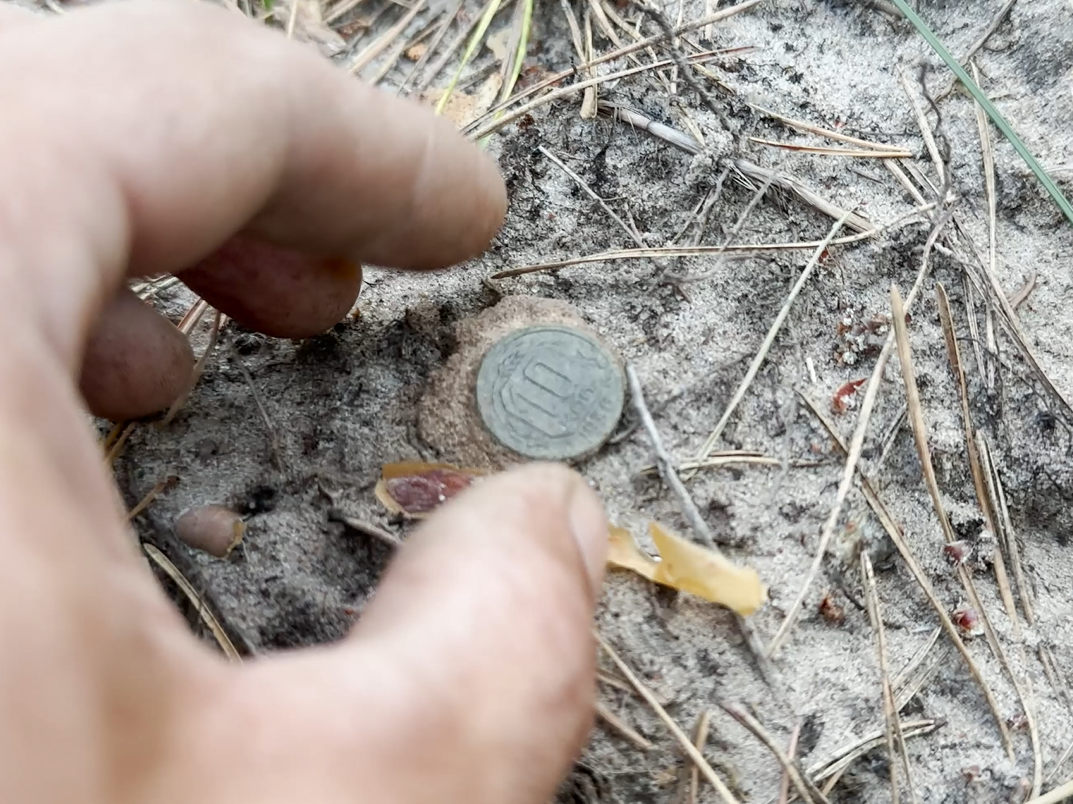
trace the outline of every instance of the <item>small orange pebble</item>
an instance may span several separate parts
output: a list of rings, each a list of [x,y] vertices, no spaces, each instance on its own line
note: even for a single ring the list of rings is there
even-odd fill
[[[842,385],[834,395],[831,402],[831,408],[834,413],[841,415],[847,413],[855,404],[855,396],[859,387],[866,382],[868,378],[863,378],[850,381]]]

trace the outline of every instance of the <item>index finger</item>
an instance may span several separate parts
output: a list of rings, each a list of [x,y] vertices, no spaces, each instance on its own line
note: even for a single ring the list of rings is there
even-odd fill
[[[88,301],[58,312],[77,318],[85,335],[90,319],[126,272],[176,272],[207,256],[240,229],[283,246],[395,267],[420,268],[447,266],[483,250],[503,219],[506,192],[494,162],[432,112],[362,84],[306,48],[225,10],[199,2],[132,1],[93,7],[0,35],[0,89],[8,119],[23,122],[0,131],[0,186],[29,188],[16,203],[0,201],[0,234],[33,269],[25,273],[56,305],[56,291]],[[68,275],[79,247],[98,270],[88,286]],[[51,235],[64,232],[63,244]]]

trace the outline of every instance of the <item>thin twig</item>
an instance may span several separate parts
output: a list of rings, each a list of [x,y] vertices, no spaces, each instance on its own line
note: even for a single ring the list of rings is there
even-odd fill
[[[622,674],[631,684],[675,738],[691,761],[696,765],[700,772],[716,791],[723,804],[739,804],[737,799],[722,780],[717,775],[701,752],[697,749],[687,735],[669,715],[652,693],[640,680],[632,670],[600,635],[594,633],[595,638]]]
[[[595,713],[610,727],[642,751],[648,751],[653,748],[653,744],[631,727],[608,707],[600,701],[595,701]]]
[[[985,44],[1006,18],[1017,0],[1007,0],[981,35],[977,38],[958,62],[964,67]],[[936,102],[943,99],[951,93],[959,82],[955,78],[941,91],[935,97]]]
[[[200,618],[208,628],[227,657],[233,661],[241,661],[240,655],[215,616],[209,609],[204,599],[200,596],[192,585],[164,553],[148,542],[143,542],[141,546],[148,558],[170,577],[193,604]]]
[[[828,800],[824,794],[806,775],[802,773],[758,720],[742,707],[732,703],[719,703],[720,707],[758,739],[773,755],[788,775],[795,790],[806,804],[827,804]]]
[[[918,801],[913,781],[911,765],[907,751],[889,671],[884,624],[871,561],[866,549],[860,552],[860,563],[864,593],[869,617],[876,635],[876,639],[888,752],[892,800],[893,804],[899,804],[899,789],[896,771],[895,749],[897,745],[911,799],[914,803]]]
[[[232,352],[235,363],[242,374],[251,392],[252,397],[260,415],[268,436],[272,462],[277,471],[284,472],[284,463],[278,437],[278,433],[262,402],[258,391],[251,375],[238,354],[233,348]]]
[[[714,448],[723,431],[757,375],[788,316],[794,302],[818,265],[825,251],[848,218],[850,213],[846,212],[832,227],[825,238],[816,248],[812,256],[797,279],[763,340],[746,373],[712,432],[694,457],[695,462],[704,460]]]
[[[634,408],[652,444],[660,474],[664,482],[677,496],[686,517],[699,539],[715,553],[721,555],[713,533],[705,521],[688,491],[678,475],[673,460],[665,448],[645,401],[640,381],[632,365],[627,365],[626,373]],[[763,648],[749,622],[741,615],[734,613],[735,622],[766,681],[770,684],[774,678],[774,670],[764,654]]]
[[[787,755],[792,761],[796,761],[796,756],[798,743],[802,727],[802,722],[798,721],[795,725],[791,733],[788,746]],[[790,776],[788,767],[783,769],[778,799],[776,804],[788,804],[789,798]]]
[[[846,464],[834,504],[824,527],[816,554],[808,570],[800,591],[768,649],[768,655],[772,656],[787,640],[801,610],[809,590],[818,572],[852,485],[855,471],[862,452],[867,429],[883,377],[883,373],[894,346],[895,331],[891,330],[878,357],[863,398],[857,424],[847,455]],[[950,218],[949,210],[935,224],[925,244],[918,273],[906,303],[907,310],[915,300],[929,271],[931,250],[942,229]]]
[[[986,682],[946,609],[937,596],[929,578],[924,572],[896,523],[866,475],[857,467],[862,489],[866,499],[898,551],[938,618],[944,631],[955,646],[984,697],[1006,745],[1011,747],[1012,741],[994,694]],[[827,418],[820,407],[803,395],[799,394],[824,426],[835,445],[848,457],[853,447],[846,445],[834,424]]]
[[[687,519],[700,541],[715,552],[720,554],[713,534],[677,473],[674,462],[664,446],[658,430],[645,402],[642,387],[637,374],[632,365],[627,365],[626,372],[634,408],[648,436],[654,450],[660,475],[664,482],[677,496]]]

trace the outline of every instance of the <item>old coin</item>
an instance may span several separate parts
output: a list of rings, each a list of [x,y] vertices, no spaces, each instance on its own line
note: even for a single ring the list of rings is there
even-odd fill
[[[519,454],[533,459],[562,460],[581,457],[594,451],[610,437],[621,415],[625,396],[624,378],[621,369],[609,351],[594,338],[574,328],[558,325],[538,325],[515,331],[491,346],[481,364],[476,381],[476,401],[485,427],[502,445]]]

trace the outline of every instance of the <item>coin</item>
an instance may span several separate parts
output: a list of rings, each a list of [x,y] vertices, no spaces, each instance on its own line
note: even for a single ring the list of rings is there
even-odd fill
[[[610,437],[621,415],[625,399],[625,384],[621,369],[609,351],[593,337],[574,328],[558,325],[538,325],[515,331],[493,345],[484,356],[477,376],[476,393],[477,406],[485,426],[498,442],[514,452],[533,459],[560,460],[582,457],[596,450]]]

